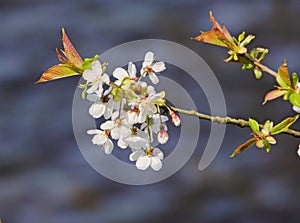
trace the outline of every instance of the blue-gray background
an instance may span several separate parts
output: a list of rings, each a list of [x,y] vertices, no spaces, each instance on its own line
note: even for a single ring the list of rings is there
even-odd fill
[[[92,169],[80,153],[73,135],[71,116],[73,95],[78,81],[78,77],[37,85],[33,84],[44,70],[57,62],[54,49],[61,46],[61,27],[65,27],[69,35],[82,57],[92,56],[124,42],[145,38],[159,38],[177,42],[190,48],[202,56],[214,71],[223,89],[230,116],[247,117],[257,117],[261,122],[268,118],[278,121],[285,116],[294,114],[289,104],[279,99],[262,107],[263,95],[275,84],[273,79],[267,75],[260,81],[255,80],[250,72],[242,72],[238,64],[226,64],[221,61],[227,56],[223,49],[192,41],[190,37],[198,35],[200,30],[207,30],[211,28],[208,16],[209,10],[213,10],[216,18],[224,21],[234,35],[245,30],[258,36],[252,46],[257,45],[270,48],[270,55],[265,62],[276,69],[286,57],[291,71],[299,71],[300,51],[300,27],[298,22],[300,11],[299,1],[233,1],[202,1],[196,0],[174,1],[99,1],[93,0],[79,1],[65,0],[30,1],[0,0],[0,147],[0,215],[5,222],[16,223],[26,222],[33,223],[78,223],[87,222],[91,223],[182,222],[265,222],[299,222],[300,218],[299,172],[300,162],[296,152],[299,141],[289,136],[283,135],[277,137],[279,145],[274,147],[270,155],[253,148],[233,160],[227,157],[235,147],[249,138],[249,130],[228,126],[225,139],[220,152],[212,164],[205,171],[199,172],[197,168],[203,147],[199,146],[193,157],[182,170],[167,180],[153,185],[143,186],[126,186],[107,180]],[[201,120],[201,146],[209,134],[209,123]],[[294,127],[299,129],[299,121]],[[208,111],[204,106],[201,111]]]

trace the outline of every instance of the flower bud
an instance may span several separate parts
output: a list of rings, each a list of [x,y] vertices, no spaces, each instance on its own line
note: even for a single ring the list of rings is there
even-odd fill
[[[175,126],[179,126],[181,123],[181,121],[178,115],[176,115],[173,111],[169,111],[171,112],[169,113],[172,119],[172,122]]]
[[[157,135],[157,139],[160,144],[165,144],[168,140],[169,136],[167,132],[164,128],[161,128]]]

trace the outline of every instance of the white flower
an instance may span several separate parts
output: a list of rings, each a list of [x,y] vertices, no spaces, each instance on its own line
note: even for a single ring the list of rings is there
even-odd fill
[[[148,130],[150,130],[150,134],[152,141],[153,139],[153,134],[158,134],[160,130],[162,125],[163,125],[164,129],[167,130],[167,126],[164,124],[163,123],[167,121],[168,121],[168,117],[163,115],[156,114],[152,116],[149,121],[149,129],[147,128],[146,123],[144,123],[141,125],[141,129],[145,129],[145,131],[148,135]],[[163,144],[162,142],[161,144]]]
[[[146,170],[150,165],[153,170],[158,171],[162,168],[162,164],[161,160],[162,160],[164,156],[161,150],[157,148],[155,148],[149,147],[144,150],[138,150],[131,153],[129,159],[132,161],[136,161],[136,165],[137,169],[144,170]]]
[[[90,94],[86,96],[88,100],[94,102],[90,107],[89,110],[89,114],[94,118],[100,118],[103,114],[105,118],[106,119],[111,118],[113,109],[113,104],[114,104],[112,96],[108,96],[101,98],[99,95],[95,94]]]
[[[114,121],[109,120],[104,123],[102,123],[100,127],[101,129],[110,131],[110,133],[112,138],[118,140],[118,146],[121,148],[125,149],[127,146],[127,145],[124,140],[125,139],[131,134],[131,131],[126,122],[125,122],[120,119],[117,119]]]
[[[148,136],[145,132],[140,130],[135,127],[133,127],[133,129],[131,131],[131,135],[124,140],[125,142],[131,149],[136,150],[140,150],[142,148],[146,147],[148,142],[149,142]]]
[[[157,84],[159,81],[159,80],[156,74],[157,73],[164,71],[166,69],[165,64],[164,62],[155,62],[154,59],[154,54],[151,52],[147,52],[145,55],[144,61],[142,65],[142,68],[140,72],[142,76],[143,76],[148,73],[149,75],[149,77],[153,84]]]
[[[125,77],[130,77],[128,78],[134,79],[136,78],[136,74],[137,70],[135,64],[134,64],[131,62],[129,62],[128,65],[128,70],[126,71],[125,69],[121,68],[116,68],[113,73],[113,75],[117,80],[115,82],[116,85],[120,86],[121,83]]]
[[[108,133],[107,135],[105,131],[102,131],[98,129],[92,129],[87,131],[87,134],[95,134],[95,135],[92,139],[93,144],[101,146],[102,150],[107,154],[109,154],[111,153],[113,149],[113,145],[112,141],[108,138]]]
[[[155,94],[150,94],[147,98],[143,99],[139,105],[139,123],[141,123],[145,122],[146,118],[147,115],[151,117],[157,112],[157,108],[154,103],[155,102],[158,100],[162,100],[164,98],[165,94],[164,90],[159,93]]]
[[[103,73],[102,66],[98,60],[96,60],[92,62],[91,69],[87,70],[84,71],[82,77],[89,83],[91,83],[91,87],[85,91],[89,94],[96,92],[100,95],[103,91],[103,83],[109,84],[109,76],[105,73]]]

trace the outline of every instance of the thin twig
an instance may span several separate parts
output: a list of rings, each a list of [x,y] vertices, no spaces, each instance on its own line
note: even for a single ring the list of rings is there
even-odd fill
[[[212,116],[197,112],[194,110],[186,110],[174,107],[170,107],[173,108],[171,109],[179,113],[193,116],[197,117],[200,119],[208,120],[212,122],[215,122],[221,124],[230,124],[238,126],[243,128],[244,127],[249,127],[249,122],[243,119],[237,119],[229,117],[226,117]],[[300,138],[300,132],[292,129],[288,129],[282,132],[282,133],[290,135],[295,137]]]

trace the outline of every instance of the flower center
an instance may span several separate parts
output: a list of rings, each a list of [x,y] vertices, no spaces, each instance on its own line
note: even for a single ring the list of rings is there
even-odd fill
[[[146,155],[150,157],[153,155],[154,150],[151,146],[150,148],[147,148],[146,151]]]
[[[149,73],[151,73],[153,70],[151,66],[147,66],[144,68],[144,72]]]

